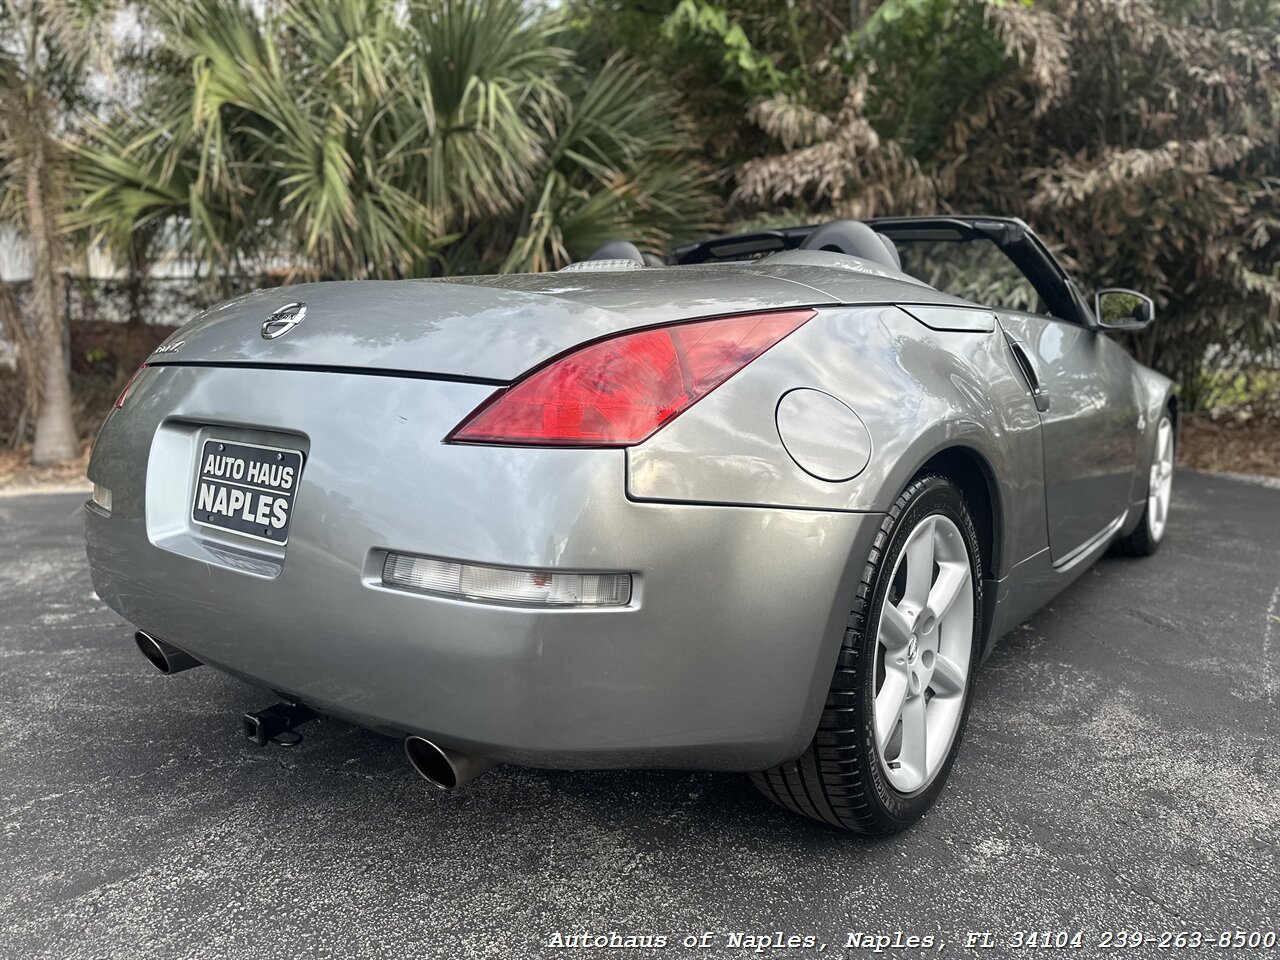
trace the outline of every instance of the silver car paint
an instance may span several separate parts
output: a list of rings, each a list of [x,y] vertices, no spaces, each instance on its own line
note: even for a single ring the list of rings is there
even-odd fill
[[[801,749],[802,730],[813,727],[843,626],[841,604],[880,520],[868,514],[640,504],[624,495],[624,454],[617,450],[537,450],[440,444],[439,438],[489,391],[476,385],[312,372],[176,368],[147,371],[143,388],[104,428],[91,474],[118,493],[110,518],[90,511],[86,531],[96,591],[120,614],[204,660],[321,709],[388,732],[420,732],[462,749],[509,761],[574,766],[649,764],[750,769]],[[204,437],[283,444],[298,436],[309,450],[283,563],[270,556],[272,545],[245,545],[183,524],[193,491],[193,454]],[[616,610],[535,610],[470,603],[387,590],[377,580],[387,549],[512,565],[635,572],[638,586],[631,606]]]
[[[698,415],[682,417],[628,454],[630,494],[637,499],[818,508],[872,512],[885,512],[918,468],[941,449],[958,444],[976,451],[999,478],[1005,540],[1000,552],[1004,569],[1044,546],[1043,468],[1039,421],[1024,385],[1015,377],[999,334],[931,330],[896,307],[830,309],[785,340],[786,349],[768,352],[750,368],[750,376],[735,377],[699,404]],[[781,442],[773,420],[776,398],[790,386],[811,385],[843,400],[858,414],[871,434],[873,453],[868,467],[851,481],[828,483],[795,468]]]
[[[991,313],[900,278],[830,266],[829,254],[780,263],[466,280],[309,285],[254,294],[214,309],[170,339],[184,345],[140,376],[124,410],[109,416],[95,447],[89,477],[114,493],[110,516],[87,504],[86,535],[95,588],[125,618],[233,674],[386,733],[419,733],[456,748],[516,763],[563,767],[650,766],[759,770],[801,752],[817,724],[856,582],[887,507],[914,472],[937,452],[961,445],[982,461],[994,482],[999,548],[990,579],[992,636],[1015,624],[1077,576],[1109,541],[1089,545],[1070,568],[1054,567],[1046,511],[1046,454],[1039,416]],[[802,305],[819,306],[818,316],[640,446],[627,451],[445,445],[442,437],[496,388],[477,379],[507,380],[584,339],[663,320]],[[513,608],[403,593],[382,587],[378,572],[387,549],[500,565],[633,572],[637,590],[629,607],[614,610]],[[197,529],[187,520],[200,441],[207,437],[294,446],[306,457],[287,549]],[[800,386],[823,390],[854,409],[872,436],[871,462],[851,481],[819,481],[788,456],[772,419],[780,396]],[[1168,380],[1131,362],[1120,384],[1096,385],[1100,396],[1130,388],[1148,426],[1134,452],[1127,500],[1142,501],[1154,415],[1168,402]],[[308,303],[307,321],[274,342],[257,335],[272,309],[294,300]],[[929,307],[929,326],[892,303]]]
[[[1051,552],[1057,562],[1121,515],[1129,505],[1140,437],[1138,407],[1131,358],[1105,334],[1058,320],[1020,313],[1000,312],[1001,325],[1026,345],[1036,372],[1048,391],[1049,407],[1041,416],[1045,452],[1046,504]]]
[[[658,284],[653,270],[533,274],[441,280],[353,281],[306,284],[250,293],[210,309],[173,335],[162,347],[181,341],[181,349],[163,356],[164,361],[311,366],[409,371],[508,381],[542,361],[586,341],[626,329],[683,319],[793,307],[835,305],[845,296],[856,300],[962,303],[914,282],[845,271],[741,265],[666,267]],[[273,310],[292,300],[307,303],[307,321],[277,340],[263,340],[257,331]],[[810,285],[825,276],[833,294]]]

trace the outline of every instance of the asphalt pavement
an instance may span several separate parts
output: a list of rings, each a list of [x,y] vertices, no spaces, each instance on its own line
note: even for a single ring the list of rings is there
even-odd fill
[[[258,749],[241,740],[239,716],[270,698],[207,668],[164,678],[137,654],[128,626],[96,599],[82,548],[82,495],[0,497],[0,958],[538,957],[560,955],[551,944],[579,937],[666,937],[666,949],[569,948],[574,956],[873,956],[849,936],[884,935],[882,956],[1031,956],[1026,935],[1081,934],[1080,949],[1054,956],[1276,956],[1275,949],[1218,947],[1221,931],[1277,931],[1280,895],[1280,489],[1185,471],[1177,476],[1169,540],[1153,559],[1106,558],[1033,620],[1009,634],[981,671],[963,750],[940,803],[915,829],[895,839],[871,840],[836,833],[775,809],[738,776],[675,772],[551,772],[503,767],[454,795],[436,792],[408,769],[398,742],[334,721],[312,724],[298,747]],[[1158,941],[1104,952],[1109,938],[1197,931],[1210,945],[1161,951]],[[814,937],[813,946],[775,947],[747,937]],[[934,938],[932,949],[898,946],[911,936]],[[970,951],[969,935],[984,933],[994,947]]]

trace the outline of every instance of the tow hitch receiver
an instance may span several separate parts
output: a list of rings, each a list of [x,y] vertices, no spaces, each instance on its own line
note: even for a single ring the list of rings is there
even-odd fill
[[[259,711],[246,713],[243,718],[243,728],[246,739],[259,746],[264,747],[272,743],[282,746],[293,746],[300,742],[302,738],[295,728],[316,718],[317,714],[305,705],[298,703],[281,702]],[[291,733],[294,737],[281,739],[283,735]]]

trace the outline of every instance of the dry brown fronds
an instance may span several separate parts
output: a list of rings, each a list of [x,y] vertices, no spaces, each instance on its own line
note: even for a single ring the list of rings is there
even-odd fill
[[[746,207],[790,206],[798,201],[829,210],[838,217],[863,218],[889,212],[922,211],[937,206],[936,184],[922,172],[918,163],[896,141],[883,141],[865,114],[869,78],[864,74],[851,81],[836,120],[828,122],[828,139],[778,155],[747,162],[740,170],[733,200]],[[776,121],[777,114],[767,113],[766,122]]]
[[[809,145],[827,138],[833,127],[833,121],[824,114],[797,102],[793,97],[780,93],[753,104],[746,118],[788,150]]]
[[[1019,4],[985,6],[984,13],[995,34],[1002,40],[1007,57],[1015,64],[1032,93],[1032,114],[1039,117],[1069,92],[1071,83],[1071,50],[1066,30],[1061,20],[1045,6],[1023,6]]]

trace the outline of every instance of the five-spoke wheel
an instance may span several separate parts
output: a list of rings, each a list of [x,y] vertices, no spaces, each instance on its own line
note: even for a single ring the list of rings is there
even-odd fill
[[[892,575],[892,585],[882,608],[878,630],[874,721],[876,750],[892,785],[903,793],[919,790],[933,778],[948,753],[963,712],[974,637],[973,574],[965,544],[956,523],[945,515],[933,514],[919,521],[909,534]]]
[[[1171,502],[1172,486],[1176,456],[1176,436],[1172,418],[1167,410],[1161,414],[1156,426],[1147,481],[1147,496],[1141,517],[1132,531],[1115,543],[1115,551],[1122,554],[1145,556],[1155,553],[1165,537]]]
[[[982,557],[974,521],[961,489],[947,477],[929,474],[914,478],[886,512],[855,596],[823,713],[812,743],[800,757],[753,776],[757,786],[774,801],[797,812],[832,825],[867,833],[883,834],[903,830],[925,813],[940,793],[958,750],[971,696],[973,670],[981,647]]]
[[[1157,430],[1155,454],[1150,468],[1147,519],[1152,539],[1159,541],[1163,536],[1170,506],[1174,463],[1174,437],[1172,423],[1166,415],[1161,418]]]

